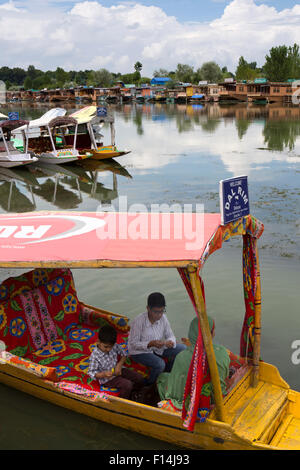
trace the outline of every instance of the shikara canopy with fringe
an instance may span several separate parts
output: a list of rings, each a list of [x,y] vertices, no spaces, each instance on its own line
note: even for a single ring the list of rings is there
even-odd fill
[[[21,126],[27,126],[29,123],[29,121],[25,120],[3,120],[5,121],[0,121],[0,126],[4,132],[7,131],[11,131]]]
[[[257,260],[257,242],[264,230],[263,224],[251,215],[246,216],[222,227],[220,214],[176,213],[122,213],[108,212],[104,213],[72,212],[35,212],[23,214],[0,214],[0,267],[164,267],[174,267],[178,269],[198,316],[194,294],[189,276],[188,266],[196,266],[203,297],[205,299],[203,282],[200,276],[201,269],[209,256],[222,247],[223,242],[236,235],[243,236],[243,272],[245,307],[245,314],[240,343],[240,356],[252,357],[255,317],[260,310],[259,270]],[[185,396],[190,396],[189,408],[182,407],[184,424],[189,430],[193,430],[199,410],[209,410],[211,403],[211,397],[205,386],[210,380],[208,365],[200,328],[199,334],[188,376],[185,392]]]

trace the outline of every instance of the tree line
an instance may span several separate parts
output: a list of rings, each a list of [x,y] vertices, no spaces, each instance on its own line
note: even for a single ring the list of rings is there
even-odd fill
[[[257,67],[257,62],[248,62],[242,55],[239,59],[235,72],[228,71],[226,66],[222,68],[214,61],[204,62],[201,67],[196,68],[187,64],[178,64],[176,69],[172,71],[162,68],[153,71],[153,77],[170,77],[167,87],[173,87],[180,83],[191,83],[196,84],[200,81],[206,81],[210,83],[218,83],[227,78],[232,78],[238,81],[251,80],[258,78],[265,78],[269,81],[281,82],[290,79],[300,79],[300,58],[299,45],[295,43],[292,47],[283,45],[271,48],[269,52],[265,57],[265,64],[261,67]],[[66,71],[58,66],[55,71],[43,71],[38,69],[33,65],[29,65],[27,70],[17,67],[11,68],[6,66],[0,67],[0,78],[6,85],[7,89],[33,89],[37,90],[59,88],[69,88],[77,86],[88,86],[111,87],[119,83],[140,85],[151,82],[151,77],[142,76],[142,62],[136,61],[133,72],[125,74],[111,72],[104,68],[97,70]]]

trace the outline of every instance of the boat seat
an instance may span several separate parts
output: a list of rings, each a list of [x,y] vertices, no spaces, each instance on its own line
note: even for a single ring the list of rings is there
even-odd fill
[[[54,150],[51,142],[50,137],[46,136],[39,136],[41,137],[36,137],[30,138],[28,142],[28,149],[39,154],[45,152]]]
[[[89,134],[88,133],[80,134],[80,132],[77,136],[76,143],[76,147],[78,150],[87,149],[91,148],[91,139]],[[67,145],[73,146],[74,140],[74,135],[70,134],[66,135],[65,136],[65,141]]]
[[[55,368],[57,380],[79,385],[93,391],[104,391],[109,394],[118,395],[118,389],[109,389],[104,386],[100,386],[97,380],[92,380],[87,374],[90,355],[98,339],[98,331],[100,327],[106,324],[112,325],[117,330],[117,341],[126,350],[129,328],[128,319],[100,309],[94,309],[80,302],[77,296],[71,271],[67,269],[36,269],[21,276],[7,279],[0,286],[0,339],[6,343],[6,350],[15,356],[28,360],[28,368],[37,364],[44,367],[45,376],[52,376]],[[147,376],[147,368],[129,361],[126,366],[137,370],[143,375]]]
[[[0,146],[0,156],[3,157],[13,155],[14,157],[17,155],[22,155],[22,152],[15,147],[13,143],[14,142],[8,141],[6,142],[9,152],[10,152],[8,155],[8,153],[4,144],[5,143],[1,143]]]

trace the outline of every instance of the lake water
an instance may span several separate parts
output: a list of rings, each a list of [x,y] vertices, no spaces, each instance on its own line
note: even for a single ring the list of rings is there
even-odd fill
[[[264,223],[265,231],[259,242],[262,285],[262,359],[277,366],[284,379],[295,389],[300,390],[300,366],[292,363],[292,342],[300,338],[300,266],[300,108],[290,108],[277,105],[258,106],[242,104],[228,105],[125,104],[109,106],[109,112],[115,116],[116,142],[119,148],[131,150],[129,154],[109,162],[99,163],[97,168],[84,168],[77,165],[66,165],[57,172],[51,167],[30,171],[29,167],[11,172],[0,169],[0,212],[23,212],[37,210],[65,210],[94,211],[100,208],[118,208],[122,197],[130,210],[133,204],[142,204],[148,209],[154,204],[191,204],[194,209],[196,204],[204,204],[205,212],[219,212],[218,184],[221,179],[248,174],[251,213]],[[108,425],[47,403],[0,385],[0,449],[172,449],[174,446]],[[176,270],[134,269],[118,270],[73,270],[79,297],[87,303],[133,317],[144,310],[148,293],[154,290],[161,290],[166,295],[168,316],[177,337],[186,336],[189,323],[193,316],[193,309]],[[208,311],[216,322],[216,340],[238,353],[240,333],[244,314],[242,286],[241,240],[232,240],[209,259],[203,269]],[[35,119],[48,110],[49,106],[8,104],[0,109],[2,113],[18,110],[21,118]],[[104,144],[109,144],[109,128],[104,127]],[[16,272],[1,269],[1,280]]]

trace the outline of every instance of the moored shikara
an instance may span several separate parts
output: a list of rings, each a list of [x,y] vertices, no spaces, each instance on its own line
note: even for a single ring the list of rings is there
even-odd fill
[[[57,116],[48,121],[46,119],[43,125],[32,123],[31,132],[35,129],[36,124],[39,128],[39,137],[31,137],[29,140],[29,149],[38,157],[39,161],[48,164],[64,164],[79,161],[90,157],[92,155],[88,152],[78,150],[77,145],[77,134],[78,124],[76,120],[70,117],[61,116]],[[70,145],[67,141],[67,134],[69,136],[70,128],[74,129],[74,134],[72,134],[72,142]]]
[[[21,124],[28,128],[29,122],[24,120],[4,120],[0,122],[0,167],[6,168],[10,168],[22,166],[30,164],[36,162],[37,158],[34,156],[32,156],[28,150],[28,137],[25,131],[22,131],[23,145],[23,151],[18,150],[14,145],[11,139],[11,132],[17,127]]]
[[[128,154],[131,151],[118,149],[115,142],[115,129],[113,116],[107,114],[106,107],[104,115],[97,115],[97,106],[87,106],[76,111],[70,115],[72,118],[76,119],[80,128],[78,135],[78,141],[82,150],[89,151],[92,155],[91,159],[100,160],[110,159]],[[109,124],[110,130],[111,144],[104,146],[101,140],[103,136],[100,132],[105,123]]]
[[[0,339],[6,343],[6,351],[1,353],[0,376],[1,382],[37,397],[112,424],[187,448],[258,450],[263,449],[300,449],[300,394],[292,390],[280,376],[276,367],[260,360],[260,281],[257,242],[263,231],[263,225],[250,214],[223,226],[219,214],[179,213],[109,213],[35,212],[36,213],[0,215],[0,268],[34,269],[30,273],[5,281],[0,287]],[[84,371],[97,329],[104,320],[114,324],[122,341],[128,332],[128,318],[123,316],[84,304],[78,300],[70,269],[87,268],[176,268],[180,274],[200,321],[200,327],[197,345],[198,356],[194,355],[190,370],[195,374],[196,380],[186,384],[186,390],[191,396],[190,407],[182,415],[159,408],[120,398],[109,391],[93,389],[83,373],[76,382],[73,374]],[[207,318],[201,270],[210,255],[222,247],[223,242],[235,236],[243,237],[243,273],[246,311],[241,338],[241,354],[244,360],[231,379],[227,394],[223,397]],[[203,383],[202,363],[208,367],[214,394],[214,407],[210,403],[205,416],[199,412],[207,398],[201,395]],[[74,369],[66,373],[66,357],[59,356],[62,350],[71,357]],[[42,326],[39,332],[29,320],[34,316]],[[84,344],[93,337],[88,349]],[[168,234],[159,231],[168,226]]]

